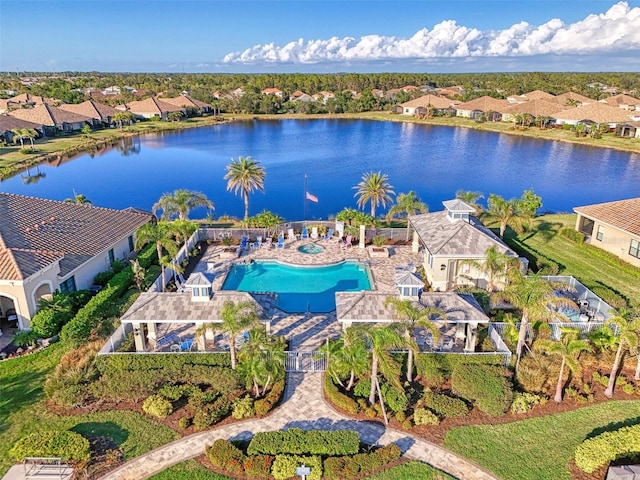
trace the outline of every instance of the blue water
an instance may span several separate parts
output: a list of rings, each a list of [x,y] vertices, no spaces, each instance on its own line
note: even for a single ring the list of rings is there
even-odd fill
[[[370,290],[371,286],[367,266],[354,262],[344,262],[336,265],[319,267],[294,267],[281,264],[271,261],[256,261],[248,265],[236,265],[232,267],[222,286],[222,290],[236,290],[250,292],[278,292],[278,308],[291,313],[307,311],[317,313],[335,310],[335,291],[353,291]]]
[[[115,148],[94,156],[84,155],[57,165],[44,165],[0,183],[1,191],[61,200],[72,196],[74,190],[87,196],[95,205],[116,208],[131,206],[149,209],[163,193],[182,188],[203,191],[215,204],[215,215],[228,214],[239,217],[243,214],[243,199],[226,190],[225,167],[233,157],[250,156],[260,161],[266,169],[265,194],[255,192],[250,198],[251,214],[268,209],[290,220],[304,218],[304,174],[308,175],[309,191],[320,199],[318,203],[308,202],[307,218],[325,218],[347,206],[355,207],[354,188],[365,171],[383,171],[398,193],[414,190],[433,212],[442,209],[442,201],[452,198],[458,189],[473,190],[510,197],[520,196],[524,189],[533,188],[543,199],[543,211],[570,211],[575,206],[635,197],[640,194],[640,155],[559,142],[539,140],[468,129],[389,122],[320,119],[240,122],[141,137],[135,147],[124,153]],[[203,218],[207,213],[203,208],[192,211],[191,218]]]

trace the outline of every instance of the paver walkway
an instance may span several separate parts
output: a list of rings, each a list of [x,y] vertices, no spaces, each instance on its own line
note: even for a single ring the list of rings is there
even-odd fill
[[[210,445],[217,439],[249,439],[257,432],[279,430],[292,427],[298,427],[304,429],[345,429],[358,431],[363,442],[374,445],[385,445],[392,442],[398,444],[406,457],[427,463],[461,480],[498,480],[496,477],[469,461],[435,444],[415,438],[406,433],[389,429],[378,423],[350,419],[339,414],[325,403],[322,393],[322,374],[289,373],[287,377],[285,395],[283,404],[267,417],[262,419],[250,420],[224,426],[177,440],[130,461],[106,475],[100,480],[143,480],[171,466],[202,454],[206,445]]]

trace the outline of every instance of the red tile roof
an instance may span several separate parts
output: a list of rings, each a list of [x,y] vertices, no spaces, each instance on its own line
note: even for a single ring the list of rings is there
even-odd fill
[[[101,121],[109,117],[113,117],[118,111],[114,108],[108,105],[103,104],[91,99],[79,104],[63,104],[58,108],[71,112],[95,119]]]
[[[640,197],[630,199],[577,207],[574,208],[574,211],[587,217],[614,227],[640,237]]]

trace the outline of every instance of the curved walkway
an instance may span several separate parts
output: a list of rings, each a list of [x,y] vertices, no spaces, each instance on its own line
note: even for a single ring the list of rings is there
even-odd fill
[[[284,403],[266,418],[249,420],[224,426],[185,437],[165,445],[123,464],[117,469],[102,477],[101,480],[143,480],[173,465],[198,456],[204,452],[204,448],[220,438],[231,439],[249,439],[257,432],[279,430],[294,427],[305,429],[344,429],[358,431],[363,443],[385,445],[392,442],[397,443],[407,458],[427,463],[461,480],[499,480],[495,476],[487,472],[477,465],[438,445],[413,437],[406,433],[387,428],[375,422],[353,420],[338,413],[325,403],[322,394],[322,375],[314,374],[292,373],[287,375]]]

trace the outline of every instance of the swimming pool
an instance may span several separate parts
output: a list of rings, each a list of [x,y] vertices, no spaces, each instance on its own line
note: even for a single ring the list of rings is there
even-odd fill
[[[250,292],[278,292],[278,308],[290,313],[306,312],[323,313],[335,310],[335,291],[351,291],[372,290],[372,283],[368,266],[362,263],[346,261],[335,265],[327,266],[292,266],[273,261],[255,261],[247,265],[234,265],[230,270],[222,286],[222,290],[236,290]]]

